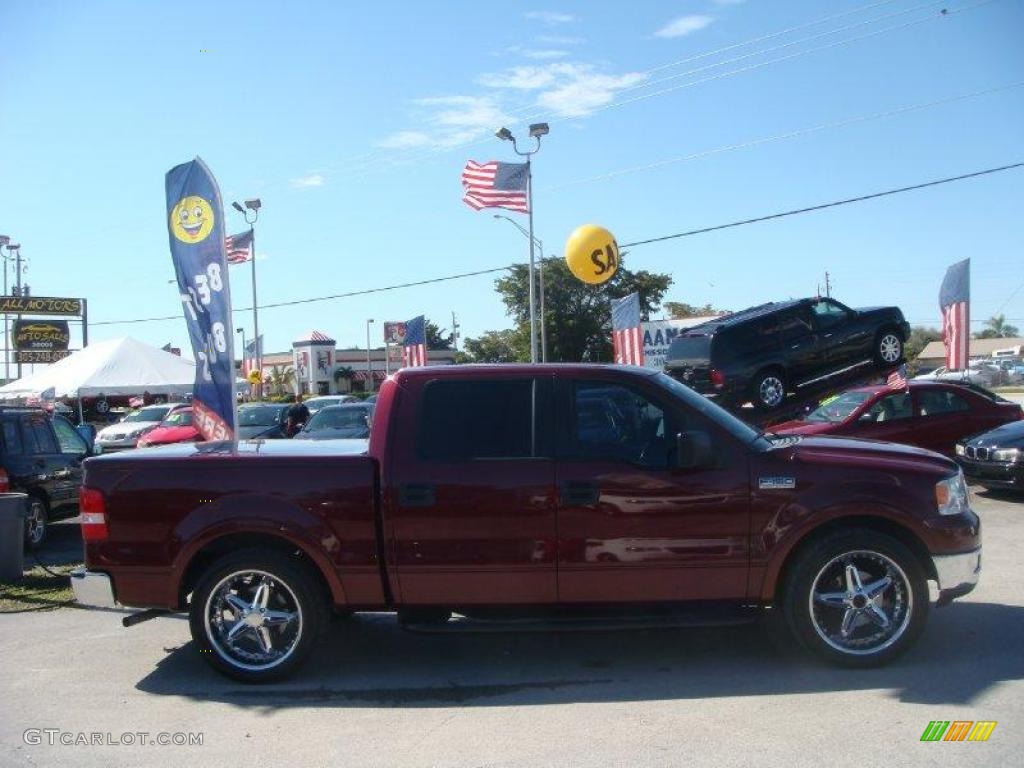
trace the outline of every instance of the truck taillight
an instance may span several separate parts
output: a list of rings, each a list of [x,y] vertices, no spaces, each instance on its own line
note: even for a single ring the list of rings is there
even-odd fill
[[[79,494],[80,517],[83,540],[88,541],[105,540],[108,536],[108,532],[105,511],[105,499],[101,492],[93,488],[81,487]]]
[[[711,384],[716,388],[721,388],[725,386],[725,376],[722,371],[712,368],[710,371],[709,376]]]
[[[10,487],[9,476],[7,472],[4,468],[0,467],[0,492],[6,493],[10,491]]]

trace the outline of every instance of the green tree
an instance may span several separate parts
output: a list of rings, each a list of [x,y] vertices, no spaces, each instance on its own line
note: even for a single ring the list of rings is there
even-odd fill
[[[268,377],[268,383],[270,387],[271,394],[278,395],[284,394],[285,388],[290,388],[294,385],[295,377],[294,369],[290,366],[280,366],[276,365],[271,367]]]
[[[545,320],[549,362],[610,361],[612,357],[610,301],[636,291],[640,293],[641,317],[648,320],[650,313],[660,306],[662,299],[672,282],[671,275],[640,270],[635,272],[621,267],[609,282],[601,286],[587,285],[573,276],[563,259],[544,260],[545,300],[546,307]],[[528,266],[516,264],[506,276],[496,280],[495,286],[515,324],[515,331],[527,340],[527,356],[529,332]]]
[[[1019,330],[1016,326],[1006,323],[1004,314],[998,314],[985,321],[987,327],[979,333],[975,334],[975,338],[1002,338],[1015,337],[1019,335]]]
[[[933,341],[938,341],[942,339],[941,332],[933,328],[920,326],[916,326],[911,329],[911,333],[905,344],[905,355],[906,359],[909,363],[913,363],[920,354],[927,344]]]
[[[709,303],[701,307],[682,302],[665,302],[663,306],[664,309],[672,319],[682,319],[695,317],[714,316],[729,314],[729,310],[723,310],[715,308]]]
[[[464,344],[463,355],[459,362],[494,363],[529,362],[529,332],[527,327],[485,332],[477,338],[467,338]]]
[[[427,350],[448,350],[452,349],[453,341],[453,334],[449,332],[446,334],[447,329],[443,329],[433,322],[425,320],[425,331]]]

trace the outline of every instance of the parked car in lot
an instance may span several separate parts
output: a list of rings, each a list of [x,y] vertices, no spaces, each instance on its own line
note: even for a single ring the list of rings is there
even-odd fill
[[[805,391],[851,371],[893,367],[903,359],[903,345],[911,330],[898,307],[851,309],[833,299],[820,297],[765,304],[729,315],[681,331],[670,345],[664,368],[667,373],[698,392],[735,406],[748,401],[761,410],[773,410],[782,406],[789,394]]]
[[[145,406],[127,414],[121,421],[103,428],[96,434],[96,443],[106,452],[135,448],[141,436],[147,432],[155,428],[169,415],[176,410],[189,406],[184,403],[170,403]]]
[[[143,434],[137,442],[137,447],[140,448],[184,442],[193,442],[201,440],[202,436],[193,422],[193,411],[191,407],[186,407],[173,410],[169,415],[154,428]]]
[[[968,478],[990,489],[1024,490],[1024,421],[1016,421],[961,441],[956,446],[956,458]]]
[[[777,434],[836,435],[894,442],[926,448],[952,457],[956,443],[966,437],[999,425],[1020,420],[1024,415],[1020,405],[1006,400],[980,387],[932,381],[912,380],[905,389],[896,391],[885,385],[854,388],[828,399],[802,419],[787,422],[771,427]]]
[[[984,366],[972,361],[967,369],[957,370],[952,370],[945,367],[940,367],[928,373],[915,376],[913,380],[928,381],[939,381],[964,382],[984,387],[993,387],[997,379],[997,373],[995,369]]]
[[[238,427],[237,434],[239,439],[278,439],[286,437],[285,429],[289,404],[269,403],[260,402],[244,404],[238,407]]]
[[[0,406],[0,492],[12,491],[26,493],[29,498],[29,513],[25,527],[25,542],[30,547],[38,547],[45,541],[50,520],[60,517],[76,515],[78,511],[78,494],[82,479],[82,461],[94,451],[71,423],[59,415],[48,416],[42,409]]]
[[[367,454],[345,453],[342,441],[207,442],[88,459],[81,500],[86,567],[71,578],[79,602],[187,612],[199,656],[228,676],[254,682],[285,676],[308,656],[331,610],[395,611],[406,628],[443,631],[608,628],[772,620],[789,629],[795,642],[827,660],[856,668],[881,663],[906,650],[922,632],[929,609],[928,580],[937,581],[941,604],[972,590],[980,572],[980,519],[971,511],[963,477],[954,461],[918,448],[861,440],[765,435],[663,373],[610,365],[408,367],[382,383]],[[592,429],[603,408],[610,429]],[[644,550],[643,558],[598,556]],[[187,488],[173,490],[175,476],[187,479]]]
[[[311,415],[325,407],[350,403],[356,403],[360,402],[359,398],[353,395],[327,395],[314,397],[304,400],[304,402]]]
[[[293,438],[299,440],[369,439],[370,427],[374,408],[372,404],[357,402],[330,406],[319,409]]]

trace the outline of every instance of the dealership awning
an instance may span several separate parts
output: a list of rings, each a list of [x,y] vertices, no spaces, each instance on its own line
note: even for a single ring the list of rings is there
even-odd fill
[[[30,375],[0,387],[0,400],[32,397],[51,389],[55,398],[93,397],[100,395],[140,395],[147,392],[153,395],[181,396],[192,391],[195,377],[195,364],[191,361],[133,339],[127,337],[93,343],[79,351]]]
[[[368,380],[368,371],[355,371],[352,376],[352,381],[363,382]],[[372,372],[374,381],[383,382],[387,375],[385,371],[373,370]]]

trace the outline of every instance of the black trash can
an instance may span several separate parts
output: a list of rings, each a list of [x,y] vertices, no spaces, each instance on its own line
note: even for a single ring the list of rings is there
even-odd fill
[[[28,512],[28,496],[22,493],[0,493],[0,580],[13,581],[21,578],[24,571],[24,550],[25,522]]]

